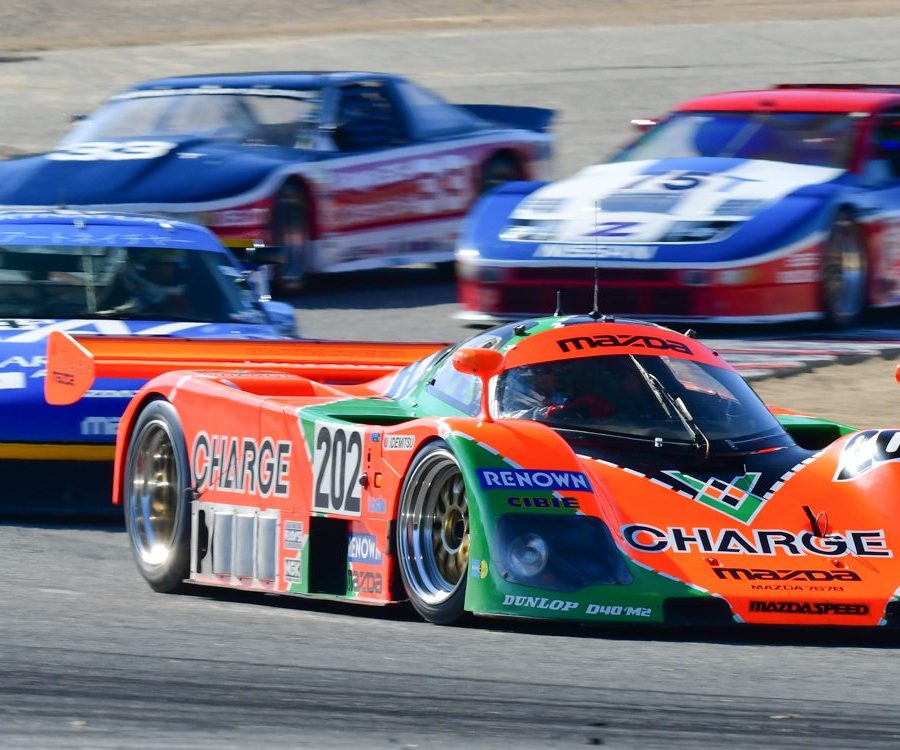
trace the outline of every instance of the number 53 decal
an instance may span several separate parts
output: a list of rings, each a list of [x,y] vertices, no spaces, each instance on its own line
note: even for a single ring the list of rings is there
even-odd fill
[[[361,515],[361,486],[359,482],[363,450],[363,430],[321,422],[316,424],[313,466],[314,482],[314,495],[313,502],[314,510],[338,515],[357,516]]]
[[[91,161],[147,159],[159,158],[165,155],[177,145],[171,142],[153,141],[140,141],[108,142],[100,141],[75,144],[57,149],[47,154],[47,158],[51,160]]]

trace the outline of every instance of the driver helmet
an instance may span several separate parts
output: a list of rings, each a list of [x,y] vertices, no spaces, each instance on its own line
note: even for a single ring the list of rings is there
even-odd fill
[[[184,250],[172,248],[137,248],[131,250],[125,274],[125,282],[131,291],[146,305],[159,305],[169,297],[185,295],[186,257]]]

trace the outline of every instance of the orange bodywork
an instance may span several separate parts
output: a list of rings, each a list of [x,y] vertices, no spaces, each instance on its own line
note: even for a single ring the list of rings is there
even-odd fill
[[[492,464],[462,466],[480,532],[472,538],[471,558],[482,562],[496,554],[488,527],[511,508],[522,511],[519,484],[544,474],[590,481],[562,494],[531,491],[578,514],[600,519],[646,592],[645,610],[662,622],[662,602],[646,581],[664,580],[725,601],[738,622],[780,624],[879,625],[900,584],[900,462],[884,451],[900,451],[888,430],[842,437],[814,456],[810,450],[783,471],[754,495],[752,481],[741,489],[740,475],[751,476],[739,461],[722,473],[719,484],[667,469],[652,476],[629,465],[626,451],[616,461],[576,447],[547,425],[527,419],[492,418],[481,395],[471,417],[421,414],[398,418],[385,394],[397,370],[441,349],[442,344],[383,344],[340,342],[231,342],[72,336],[55,332],[49,340],[46,391],[50,403],[73,403],[101,376],[154,378],[135,397],[121,421],[116,451],[115,502],[120,502],[129,442],[137,415],[149,400],[163,398],[176,406],[192,468],[194,498],[202,508],[232,513],[275,514],[283,532],[279,538],[277,575],[264,581],[197,568],[190,579],[199,583],[308,595],[341,595],[314,581],[308,560],[311,530],[319,518],[343,521],[351,538],[372,539],[372,552],[347,562],[356,600],[379,604],[402,598],[396,567],[393,530],[403,484],[414,458],[424,445],[439,438]],[[730,369],[715,353],[693,339],[653,326],[599,322],[547,330],[520,339],[503,354],[458,354],[458,370],[489,380],[495,371],[529,363],[612,354],[660,355]],[[483,613],[531,616],[530,611],[505,611],[500,602],[544,600],[525,597],[484,563],[468,580],[474,608]],[[586,610],[574,594],[569,597],[582,614],[614,605],[627,586],[591,588]],[[342,464],[323,471],[318,445],[340,439],[347,451]],[[759,506],[738,519],[731,510],[748,498]],[[491,481],[508,482],[506,491],[484,484],[487,470]],[[777,458],[781,447],[757,451]],[[881,432],[888,449],[874,448]],[[351,410],[366,397],[366,411]]]

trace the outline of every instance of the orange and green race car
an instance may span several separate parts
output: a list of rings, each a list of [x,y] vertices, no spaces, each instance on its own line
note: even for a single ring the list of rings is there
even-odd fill
[[[725,361],[694,338],[661,327],[593,315],[543,318],[498,327],[456,345],[306,341],[250,342],[77,337],[54,333],[48,344],[47,397],[52,403],[72,403],[98,376],[149,378],[122,418],[116,449],[114,502],[122,504],[138,570],[155,590],[169,592],[197,584],[381,605],[408,599],[426,621],[452,623],[466,613],[597,623],[745,623],[872,626],[898,624],[900,573],[900,430],[854,431],[840,424],[786,412],[772,413]]]

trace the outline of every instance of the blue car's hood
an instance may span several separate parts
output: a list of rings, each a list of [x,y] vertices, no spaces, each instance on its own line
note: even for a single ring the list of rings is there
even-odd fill
[[[516,184],[493,192],[472,210],[460,248],[477,248],[481,257],[492,261],[612,265],[645,264],[662,267],[696,263],[731,262],[764,254],[802,240],[813,243],[813,233],[822,229],[821,211],[848,179],[845,170],[780,162],[731,158],[694,157],[688,158],[616,162],[589,167],[567,179],[545,185],[524,196]]]
[[[0,320],[0,443],[20,442],[33,443],[114,443],[117,423],[128,402],[144,381],[99,379],[81,402],[66,407],[50,406],[45,402],[43,393],[47,338],[52,330],[61,330],[106,335],[153,335],[207,338],[278,338],[277,332],[270,326],[238,324],[219,324],[143,321],[89,320],[84,321],[24,320]]]
[[[195,138],[182,137],[163,140],[110,140],[59,148],[46,154],[8,160],[0,163],[0,206],[135,206],[139,209],[195,204],[200,210],[221,200],[251,191],[284,166],[313,160],[320,157],[314,152],[271,146],[252,146]]]

